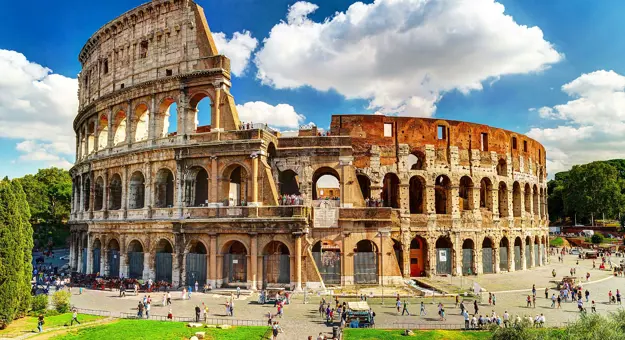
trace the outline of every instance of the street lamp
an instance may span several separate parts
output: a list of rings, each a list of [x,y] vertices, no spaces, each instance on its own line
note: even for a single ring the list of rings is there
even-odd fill
[[[380,251],[382,255],[381,258],[381,275],[382,297],[382,305],[384,305],[384,265],[383,267],[384,261],[384,251],[383,246],[384,242],[383,241],[383,237],[389,237],[390,235],[391,230],[390,226],[385,228],[381,228],[378,230],[378,234],[380,238]]]

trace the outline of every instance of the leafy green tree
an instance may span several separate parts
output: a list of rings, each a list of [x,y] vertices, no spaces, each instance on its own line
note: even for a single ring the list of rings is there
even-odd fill
[[[52,296],[52,303],[56,311],[60,313],[65,313],[69,312],[70,308],[70,302],[71,294],[69,291],[63,290],[59,290],[61,291],[56,291]]]
[[[33,270],[32,263],[33,239],[33,230],[30,221],[30,211],[26,196],[19,182],[14,179],[11,183],[16,200],[17,216],[19,219],[19,226],[18,230],[20,239],[19,242],[21,249],[17,250],[22,253],[21,266],[21,279],[19,283],[19,289],[15,292],[19,299],[19,306],[18,311],[20,316],[25,315],[29,308],[31,296],[30,292],[31,288],[30,284]]]
[[[59,168],[51,167],[53,168],[41,169],[34,175],[26,175],[18,180],[23,187],[31,210],[33,223],[40,223],[44,222],[53,224],[67,221],[71,210],[72,182],[68,171]]]
[[[603,242],[604,240],[604,236],[602,234],[596,233],[594,234],[593,234],[591,238],[591,242],[594,244],[599,244]]]

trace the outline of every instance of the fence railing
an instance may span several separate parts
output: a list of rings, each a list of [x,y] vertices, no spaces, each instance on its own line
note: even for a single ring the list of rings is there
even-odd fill
[[[199,322],[207,324],[223,325],[242,326],[264,326],[267,324],[266,321],[260,320],[243,320],[239,319],[219,318],[207,318],[205,321],[204,318],[200,317]],[[196,322],[195,317],[191,316],[175,316],[170,321],[183,322]],[[125,313],[120,313],[120,318],[127,319],[138,319],[137,313]],[[151,314],[149,317],[150,320],[166,321],[170,320],[164,315],[155,315]]]
[[[101,316],[106,317],[115,317],[116,315],[117,314],[109,311],[92,309],[78,308],[74,307],[73,309],[75,309],[77,313],[84,314]]]
[[[400,329],[423,330],[434,330],[441,329],[454,330],[458,330],[465,329],[465,323],[454,323],[448,324],[440,322],[428,323],[424,323],[396,322],[391,324],[384,324],[376,325],[377,328]],[[562,328],[568,326],[570,322],[557,322],[553,323],[546,323],[542,325],[535,327],[546,328]],[[470,328],[470,330],[486,330],[490,328],[492,324],[487,324],[479,328]],[[504,327],[503,323],[500,327]]]

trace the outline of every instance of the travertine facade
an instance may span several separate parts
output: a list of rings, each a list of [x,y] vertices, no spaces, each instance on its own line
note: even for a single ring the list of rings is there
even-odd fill
[[[299,289],[304,286],[398,283],[403,277],[440,274],[465,275],[525,269],[546,263],[545,248],[548,237],[544,148],[534,140],[512,132],[477,124],[443,120],[362,115],[333,115],[329,135],[320,136],[314,128],[302,128],[298,137],[285,137],[264,126],[242,126],[230,90],[229,58],[218,54],[201,8],[190,0],[156,0],[129,11],[101,28],[86,44],[79,56],[83,69],[79,77],[79,111],[74,123],[77,139],[77,161],[71,172],[75,184],[71,219],[72,237],[71,266],[81,272],[170,281],[177,284],[208,281],[215,286],[238,285],[255,289],[275,285]],[[317,183],[323,175],[335,177],[339,184],[337,200],[321,196]],[[210,100],[211,113],[196,111],[200,100]],[[197,126],[198,116],[210,119],[210,126]],[[174,102],[178,110],[169,110]]]

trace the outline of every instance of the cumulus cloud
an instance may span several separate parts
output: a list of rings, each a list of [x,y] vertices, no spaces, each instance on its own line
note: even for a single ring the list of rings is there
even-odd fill
[[[231,72],[236,76],[240,76],[244,75],[252,53],[256,48],[258,44],[257,39],[253,37],[249,31],[245,31],[241,32],[235,32],[230,40],[228,40],[225,34],[220,32],[216,33],[213,33],[213,38],[219,53],[226,55],[231,61]]]
[[[362,98],[370,100],[370,109],[384,114],[395,113],[418,116],[430,116],[435,112],[437,103],[446,91],[458,90],[465,94],[483,88],[482,82],[492,82],[505,75],[538,72],[561,60],[563,56],[545,39],[540,28],[521,25],[504,12],[504,6],[492,0],[376,0],[373,4],[354,3],[344,12],[339,12],[319,23],[306,17],[319,7],[306,1],[297,2],[288,9],[287,20],[274,25],[254,59],[258,70],[257,77],[264,83],[280,89],[308,86],[323,91],[334,89],[349,99]]]
[[[305,119],[303,115],[299,114],[295,111],[294,107],[288,104],[279,104],[274,106],[261,101],[256,101],[252,102],[248,102],[242,105],[236,105],[240,120],[244,122],[265,123],[273,127],[282,128],[298,128]]]
[[[618,158],[625,158],[625,141],[622,137],[625,132],[625,77],[613,71],[598,70],[594,72],[583,74],[576,79],[562,86],[561,90],[569,95],[572,99],[565,103],[549,107],[543,107],[537,110],[541,117],[561,120],[562,124],[549,128],[532,128],[527,135],[536,139],[545,145],[548,159],[547,166],[551,174],[568,169],[573,165],[586,163],[591,161]]]
[[[75,150],[75,135],[72,128],[72,121],[77,112],[78,102],[77,95],[78,85],[77,80],[53,73],[50,69],[28,60],[23,54],[13,51],[0,49],[0,107],[0,138],[14,139],[19,141],[15,148],[22,154],[17,161],[22,162],[39,162],[43,166],[53,165],[67,168],[71,165],[68,159],[73,159]]]

